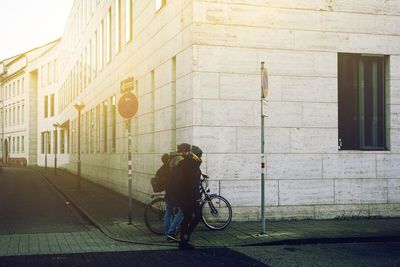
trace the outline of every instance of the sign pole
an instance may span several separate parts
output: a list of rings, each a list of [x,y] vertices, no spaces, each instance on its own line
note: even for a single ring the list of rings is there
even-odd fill
[[[265,69],[264,68],[264,62],[261,62],[261,234],[266,234],[265,219],[265,189],[266,163],[265,150],[264,152],[265,144],[264,135],[265,133],[264,118],[266,115],[265,97],[266,97],[268,90],[268,83]]]
[[[131,130],[131,119],[128,119],[126,122],[126,126],[128,130],[128,194],[129,202],[128,206],[129,206],[128,220],[128,224],[132,224],[132,160],[131,143],[132,139]]]

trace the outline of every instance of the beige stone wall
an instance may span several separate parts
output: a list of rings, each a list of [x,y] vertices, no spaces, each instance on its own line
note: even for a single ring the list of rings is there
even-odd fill
[[[291,218],[326,218],[356,216],[399,216],[399,192],[400,171],[398,142],[399,138],[399,70],[400,39],[398,30],[400,6],[398,1],[306,1],[255,1],[238,0],[214,1],[194,1],[194,14],[193,35],[196,60],[193,74],[196,78],[193,87],[196,106],[192,107],[198,120],[194,121],[194,142],[206,150],[206,170],[215,180],[214,188],[232,202],[237,220],[258,217],[260,201],[260,152],[260,62],[265,60],[269,73],[268,115],[266,122],[267,175],[266,188],[267,217],[272,219]],[[390,151],[379,152],[365,151],[338,151],[337,52],[380,54],[389,56],[389,115]]]
[[[125,45],[123,20],[121,49],[95,78],[58,116],[60,122],[70,121],[71,145],[76,146],[77,135],[76,124],[77,112],[71,105],[78,100],[85,103],[84,114],[114,95],[119,99],[119,82],[129,76],[135,77],[135,92],[140,102],[138,113],[132,122],[133,160],[134,169],[133,190],[134,197],[144,202],[148,201],[151,191],[149,179],[160,165],[160,156],[182,142],[197,144],[205,151],[202,169],[210,175],[212,192],[220,193],[230,201],[234,209],[234,220],[259,219],[260,193],[260,62],[265,60],[269,73],[268,117],[266,121],[267,176],[266,191],[267,218],[272,219],[328,218],[356,216],[399,216],[400,170],[400,57],[399,1],[295,0],[183,0],[170,2],[155,14],[153,1],[135,1],[133,40]],[[389,55],[388,89],[390,93],[388,105],[390,142],[390,152],[338,151],[337,52],[380,54]],[[108,152],[101,149],[86,153],[86,132],[82,131],[82,174],[96,182],[127,195],[127,132],[122,118],[117,114],[116,152],[111,151],[111,126],[108,124]],[[64,50],[69,45],[61,39],[62,63],[66,57],[59,83],[65,79],[109,8],[113,8],[114,1],[102,1],[90,21],[77,46],[65,57]],[[76,173],[77,155],[74,151],[62,166]],[[76,0],[72,13],[79,6]],[[70,27],[72,15],[66,28]],[[108,123],[111,116],[108,108]]]

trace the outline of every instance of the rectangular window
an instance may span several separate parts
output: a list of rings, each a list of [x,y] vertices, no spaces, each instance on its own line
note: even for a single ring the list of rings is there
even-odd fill
[[[21,89],[22,92],[20,93],[24,94],[24,78],[22,78]]]
[[[12,150],[15,154],[16,149],[15,151],[15,137],[12,137]]]
[[[24,123],[24,105],[23,103],[21,110],[21,123]]]
[[[385,57],[381,56],[373,56],[357,54],[351,54],[339,53],[338,56],[338,104],[339,126],[339,148],[343,150],[383,150],[387,148],[386,139],[385,93]]]
[[[104,62],[103,61],[103,45],[104,41],[103,34],[103,21],[102,21],[99,28],[98,33],[99,34],[98,39],[98,43],[99,65],[99,70],[102,70]]]
[[[127,43],[132,40],[132,24],[133,18],[132,13],[132,0],[125,0],[125,38],[126,43]]]
[[[95,32],[94,37],[92,43],[93,46],[92,51],[92,57],[93,63],[92,61],[93,75],[93,80],[95,76],[96,78],[97,72],[97,66],[98,52],[97,54],[98,48],[98,39],[97,32]]]
[[[111,148],[112,152],[115,152],[116,150],[116,97],[115,95],[111,97],[111,108],[110,112],[111,112],[110,116],[111,124]]]
[[[44,96],[44,117],[47,118],[48,116],[48,96]]]
[[[120,51],[121,43],[120,37],[121,35],[121,0],[115,0],[115,40],[115,54],[116,54]]]
[[[48,70],[47,77],[47,83],[50,84],[51,84],[52,70],[51,66],[51,62],[49,62],[48,65],[47,72]]]
[[[51,152],[51,131],[47,131],[47,135],[46,139],[47,145],[47,153],[50,154]]]
[[[21,139],[21,151],[24,152],[24,136],[22,136]]]
[[[85,148],[86,153],[89,153],[90,151],[89,142],[90,126],[89,116],[89,112],[86,112],[85,115]]]
[[[103,137],[102,136],[103,142],[103,151],[106,152],[107,152],[107,126],[108,128],[107,121],[107,101],[104,101],[103,104]]]
[[[111,9],[110,7],[107,13],[106,20],[106,61],[108,64],[111,60],[111,23]]]
[[[58,152],[57,148],[58,144],[57,139],[57,130],[54,130],[53,133],[53,150],[54,154],[57,154]]]
[[[56,58],[53,63],[54,67],[53,68],[54,78],[54,82],[58,82],[58,62]]]
[[[93,153],[94,153],[94,111],[92,108],[90,111],[90,152]]]
[[[17,109],[17,125],[21,124],[20,123],[20,107],[18,104]]]
[[[54,110],[55,106],[54,99],[54,94],[51,94],[50,97],[50,116],[53,117],[54,115]]]
[[[20,150],[20,138],[18,135],[17,139],[17,143],[16,150],[18,153]]]
[[[18,80],[17,83],[17,95],[21,94],[20,93],[20,80]]]

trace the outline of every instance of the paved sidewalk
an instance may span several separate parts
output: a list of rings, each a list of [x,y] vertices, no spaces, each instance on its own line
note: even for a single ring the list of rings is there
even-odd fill
[[[249,245],[268,245],[285,244],[343,242],[400,241],[400,218],[384,219],[371,219],[324,220],[290,221],[282,221],[266,222],[266,235],[260,235],[260,222],[233,222],[229,228],[222,231],[210,231],[201,222],[192,237],[193,243],[199,247],[227,247]],[[128,201],[127,197],[91,182],[83,178],[81,180],[82,191],[77,191],[77,176],[65,171],[58,170],[56,177],[54,173],[54,169],[32,168],[41,173],[48,181],[74,205],[79,209],[83,216],[85,216],[104,233],[113,239],[121,241],[145,245],[172,246],[176,248],[176,244],[166,242],[164,237],[153,234],[146,227],[143,219],[144,205],[134,202],[133,209],[133,224],[128,225]]]

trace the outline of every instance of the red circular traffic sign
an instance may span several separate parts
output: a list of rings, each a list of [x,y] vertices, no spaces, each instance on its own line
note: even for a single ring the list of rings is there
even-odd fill
[[[126,119],[130,119],[136,115],[138,108],[138,100],[136,96],[132,93],[130,92],[125,92],[120,98],[118,102],[118,109],[119,113],[122,117]]]

